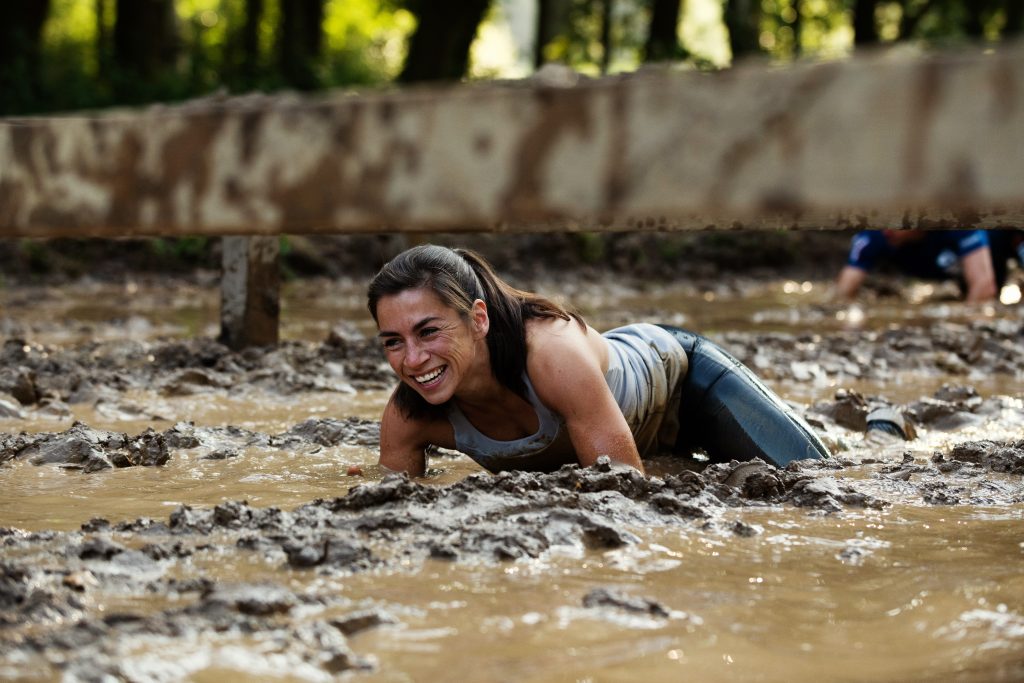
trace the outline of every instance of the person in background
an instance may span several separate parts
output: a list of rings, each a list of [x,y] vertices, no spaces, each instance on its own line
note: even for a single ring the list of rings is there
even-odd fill
[[[839,274],[836,285],[837,293],[843,299],[853,299],[865,281],[869,272],[884,261],[891,262],[904,273],[912,277],[931,280],[954,280],[958,282],[967,303],[982,303],[996,299],[1002,283],[998,281],[988,234],[983,230],[866,230],[858,233],[853,237],[847,262]],[[1005,278],[1005,255],[1001,273]]]
[[[1008,264],[1011,260],[1015,260],[1020,268],[1024,268],[1024,230],[1018,229],[994,229],[986,231],[989,241],[997,289],[1001,289],[1006,282],[1008,273]]]

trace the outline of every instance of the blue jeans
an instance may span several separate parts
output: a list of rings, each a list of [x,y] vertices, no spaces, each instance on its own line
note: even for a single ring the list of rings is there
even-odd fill
[[[675,337],[687,354],[689,366],[683,382],[680,406],[680,433],[676,443],[677,452],[690,454],[699,449],[704,451],[713,462],[743,461],[757,457],[780,468],[795,460],[830,457],[829,451],[803,419],[799,416],[745,366],[714,343],[701,336],[673,326],[660,325]]]

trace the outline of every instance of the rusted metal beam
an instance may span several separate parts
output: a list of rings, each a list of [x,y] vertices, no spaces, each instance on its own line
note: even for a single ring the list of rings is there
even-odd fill
[[[314,233],[318,232],[674,229],[1006,226],[1022,224],[1024,203],[1024,44],[924,55],[870,53],[843,61],[777,67],[747,64],[717,74],[658,70],[598,80],[536,78],[520,82],[304,98],[256,96],[95,115],[0,120],[0,237]]]

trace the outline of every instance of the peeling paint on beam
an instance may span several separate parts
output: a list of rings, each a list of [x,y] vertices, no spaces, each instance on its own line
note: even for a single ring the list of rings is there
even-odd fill
[[[562,85],[543,80],[306,98],[255,96],[80,116],[0,120],[0,236],[21,237],[300,233],[402,231],[684,230],[688,229],[1009,226],[1024,222],[1024,43],[994,49],[912,56],[901,53],[871,53],[841,62],[802,63],[784,68],[750,64],[712,74],[663,70]]]

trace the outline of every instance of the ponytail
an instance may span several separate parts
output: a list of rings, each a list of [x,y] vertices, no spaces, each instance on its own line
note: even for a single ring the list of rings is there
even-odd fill
[[[490,327],[486,340],[490,356],[492,371],[499,382],[522,397],[526,398],[526,388],[523,379],[526,368],[527,353],[525,320],[532,318],[555,318],[566,320],[574,319],[582,326],[586,325],[578,313],[568,311],[551,300],[533,293],[515,288],[500,278],[486,260],[476,252],[466,249],[452,250],[464,259],[473,270],[484,291],[483,301],[487,304]]]

